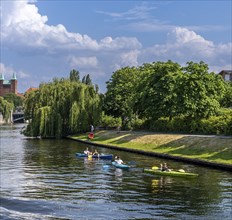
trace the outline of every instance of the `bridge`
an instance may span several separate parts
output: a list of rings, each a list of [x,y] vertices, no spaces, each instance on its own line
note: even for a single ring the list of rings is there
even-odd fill
[[[15,123],[24,123],[25,121],[24,114],[25,113],[21,111],[19,112],[14,112],[12,115],[12,122]]]

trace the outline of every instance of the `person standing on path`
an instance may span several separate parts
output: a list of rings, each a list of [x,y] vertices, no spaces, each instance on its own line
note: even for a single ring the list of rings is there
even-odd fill
[[[94,129],[94,126],[92,125],[90,125],[91,129],[91,133],[93,133]]]

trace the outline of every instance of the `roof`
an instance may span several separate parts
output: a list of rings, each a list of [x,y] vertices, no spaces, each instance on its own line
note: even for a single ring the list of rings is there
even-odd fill
[[[25,91],[27,92],[25,93],[29,93],[29,92],[38,90],[38,88],[33,87],[35,88],[31,87]]]
[[[222,70],[222,71],[218,73],[220,74],[224,74],[222,73],[228,74],[232,74],[232,70]]]
[[[3,80],[3,85],[10,85],[11,83],[11,81],[9,80]]]

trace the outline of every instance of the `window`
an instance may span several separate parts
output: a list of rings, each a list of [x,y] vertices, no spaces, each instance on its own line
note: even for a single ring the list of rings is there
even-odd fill
[[[230,74],[225,74],[225,81],[230,81]]]

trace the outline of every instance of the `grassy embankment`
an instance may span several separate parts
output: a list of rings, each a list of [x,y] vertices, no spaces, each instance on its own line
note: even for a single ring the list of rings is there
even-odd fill
[[[192,135],[170,134],[160,134],[148,132],[127,132],[123,131],[119,132],[113,131],[97,131],[92,142],[100,144],[117,146],[123,148],[127,148],[140,150],[148,152],[152,152],[171,155],[180,157],[196,159],[205,161],[210,162],[222,164],[232,165],[232,138],[230,137],[225,138],[217,136],[196,136]],[[89,134],[83,134],[81,135],[75,135],[71,137],[73,138],[83,140],[83,141],[88,140],[87,135]]]

